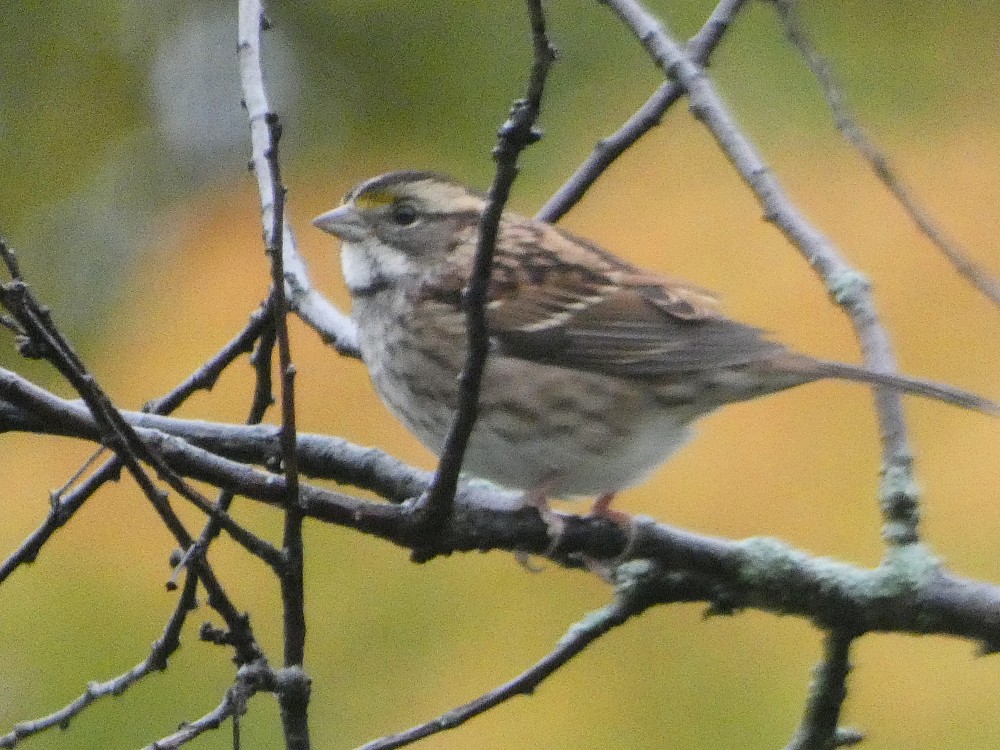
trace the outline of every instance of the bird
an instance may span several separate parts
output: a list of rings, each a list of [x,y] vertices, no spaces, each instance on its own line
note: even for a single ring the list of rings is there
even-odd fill
[[[1000,407],[985,398],[933,382],[812,357],[772,340],[761,329],[725,316],[716,295],[684,281],[642,269],[590,241],[554,225],[505,210],[499,222],[485,312],[490,347],[485,364],[476,420],[463,461],[463,472],[524,493],[526,501],[537,504],[552,498],[596,497],[592,514],[610,514],[614,494],[641,483],[689,439],[694,422],[718,408],[831,377],[892,388],[998,416]],[[471,273],[486,197],[460,182],[434,172],[406,170],[378,175],[350,189],[340,206],[313,219],[313,225],[341,240],[341,268],[350,296],[361,356],[376,391],[390,411],[431,451],[440,454],[456,409],[467,339],[464,295]]]

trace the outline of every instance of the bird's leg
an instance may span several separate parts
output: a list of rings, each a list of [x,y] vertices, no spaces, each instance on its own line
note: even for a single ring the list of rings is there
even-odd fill
[[[589,515],[595,517],[605,519],[611,521],[630,533],[634,524],[634,520],[632,516],[625,512],[614,509],[611,506],[616,495],[614,492],[609,492],[600,495],[594,502],[591,508]]]
[[[556,482],[556,476],[552,475],[546,479],[539,485],[525,493],[522,497],[522,504],[536,509],[545,525],[550,543],[542,555],[547,556],[553,553],[558,546],[565,529],[565,522],[561,516],[551,509],[548,503],[547,498]],[[529,553],[524,552],[515,552],[515,558],[519,564],[530,572],[540,572],[541,568],[531,562]]]
[[[523,497],[523,504],[535,508],[538,512],[546,526],[548,535],[552,542],[544,554],[549,554],[555,549],[565,529],[565,522],[561,516],[551,509],[548,503],[547,498],[556,482],[556,476],[550,476],[538,486],[526,492]]]
[[[628,560],[636,543],[639,531],[639,523],[635,517],[623,511],[617,510],[611,507],[616,493],[610,492],[599,496],[593,504],[589,516],[610,521],[622,529],[627,537],[625,546],[618,556],[610,560],[593,560],[587,561],[588,568],[611,581],[611,572],[620,564]]]

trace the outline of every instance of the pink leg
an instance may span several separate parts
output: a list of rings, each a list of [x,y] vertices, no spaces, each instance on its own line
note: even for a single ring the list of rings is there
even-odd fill
[[[596,517],[606,519],[620,526],[628,532],[631,532],[633,527],[633,518],[627,513],[612,508],[611,505],[617,493],[612,492],[601,494],[595,501],[590,511],[590,515]]]

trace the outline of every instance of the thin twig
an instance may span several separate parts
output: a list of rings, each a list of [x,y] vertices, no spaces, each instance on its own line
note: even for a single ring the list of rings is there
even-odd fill
[[[27,333],[28,339],[25,344],[34,356],[43,356],[52,363],[80,394],[98,429],[101,441],[108,443],[136,481],[182,549],[190,548],[193,539],[170,505],[165,494],[156,486],[143,468],[141,462],[149,463],[169,485],[207,514],[219,518],[230,532],[239,535],[242,530],[228,517],[192,488],[150,447],[143,442],[100,387],[68,342],[54,325],[47,310],[36,301],[21,276],[14,256],[7,247],[0,244],[0,258],[10,271],[13,281],[0,285],[0,303],[14,315]],[[243,664],[259,656],[260,651],[245,616],[236,610],[210,566],[202,560],[193,568],[208,592],[209,602],[219,613],[230,628],[237,662]]]
[[[260,659],[243,667],[238,671],[236,680],[226,692],[220,704],[212,711],[195,721],[183,723],[178,731],[147,746],[144,750],[176,750],[206,732],[219,728],[226,720],[231,718],[236,722],[246,711],[249,700],[258,692],[275,692],[281,679],[279,675],[270,668],[264,660]]]
[[[7,266],[14,280],[7,284],[0,284],[0,302],[26,330],[32,354],[44,357],[65,377],[81,396],[102,430],[102,441],[106,442],[136,481],[182,549],[187,549],[194,541],[170,505],[166,493],[158,488],[142,466],[143,462],[153,467],[160,478],[205,514],[215,517],[235,538],[252,541],[252,537],[225,514],[179,476],[152,450],[142,442],[91,374],[70,344],[53,323],[49,312],[34,297],[18,271],[15,258],[7,247],[0,243],[0,257]]]
[[[834,117],[835,125],[849,143],[855,147],[881,182],[894,196],[919,229],[946,257],[957,272],[1000,308],[1000,282],[969,257],[968,251],[937,225],[931,216],[919,203],[906,183],[893,169],[886,155],[863,130],[851,110],[827,58],[817,51],[797,14],[797,0],[773,0],[789,41],[797,48],[820,85],[825,99]]]
[[[834,299],[849,315],[859,339],[866,366],[876,371],[895,372],[897,367],[890,339],[877,314],[867,279],[846,263],[831,241],[810,223],[794,206],[753,145],[738,127],[712,83],[666,32],[660,22],[635,0],[605,0],[607,4],[633,32],[666,75],[684,86],[688,93],[693,114],[705,125],[761,204],[766,220],[771,221],[802,254],[823,280]],[[916,484],[913,479],[912,454],[910,450],[900,394],[890,389],[875,387],[876,409],[880,427],[884,476],[881,494],[881,504],[884,520],[883,537],[890,545],[906,545],[918,541],[919,510]]]
[[[480,386],[489,346],[485,311],[491,274],[492,261],[501,217],[519,168],[517,162],[521,152],[542,136],[535,126],[539,114],[548,70],[555,58],[555,52],[547,36],[541,0],[526,0],[531,29],[533,56],[526,96],[513,105],[508,120],[501,126],[493,153],[496,169],[480,222],[473,268],[465,294],[468,342],[465,360],[459,380],[458,408],[445,441],[432,485],[413,509],[431,535],[445,523],[450,515],[463,458],[477,415]],[[426,561],[438,552],[432,542],[414,554],[414,561]]]
[[[540,684],[596,640],[610,631],[643,612],[651,605],[662,602],[662,587],[656,586],[656,597],[649,596],[646,590],[647,582],[661,575],[661,571],[655,566],[644,561],[623,567],[620,572],[624,574],[619,583],[615,600],[600,610],[591,613],[581,621],[572,626],[553,651],[523,673],[506,683],[461,706],[457,707],[434,719],[397,734],[380,738],[362,746],[357,750],[390,750],[408,745],[434,734],[454,728],[517,696],[532,694]]]
[[[245,424],[252,425],[260,424],[267,410],[273,403],[273,395],[271,389],[271,368],[273,351],[276,341],[276,334],[273,316],[267,316],[268,324],[261,333],[250,359],[255,372],[255,383],[254,392]],[[188,564],[194,555],[204,555],[212,541],[224,527],[216,518],[210,516],[197,540],[185,553],[175,569],[175,576]],[[284,557],[280,550],[256,537],[257,545],[252,552],[271,566],[273,570],[277,570],[284,564]],[[224,490],[219,493],[215,506],[227,515],[235,498],[234,493]],[[272,302],[270,295],[264,305],[270,310]]]
[[[271,390],[271,363],[276,334],[273,325],[269,325],[261,334],[258,344],[251,357],[251,362],[255,371],[255,387],[246,424],[251,425],[259,424],[273,401]],[[209,546],[222,529],[222,524],[214,517],[210,516],[197,540],[185,553],[175,568],[174,577],[190,563],[192,556],[199,555],[203,557]],[[284,562],[284,557],[278,549],[258,538],[258,544],[254,553],[277,571]],[[230,491],[222,490],[217,497],[216,506],[224,513],[228,514],[236,495]],[[236,723],[233,730],[238,732]],[[273,323],[273,317],[267,319]]]
[[[67,523],[85,502],[106,482],[118,478],[122,463],[115,457],[106,462],[82,484],[69,491],[63,490],[54,495],[51,509],[47,517],[0,566],[0,584],[20,565],[34,562],[45,543],[57,530]],[[195,391],[212,388],[222,371],[238,357],[250,349],[269,319],[269,309],[266,304],[251,315],[246,326],[216,354],[183,382],[163,397],[148,403],[144,410],[157,414],[168,414],[175,409]]]
[[[14,280],[6,284],[0,284],[0,302],[26,331],[28,339],[25,345],[32,356],[44,357],[59,371],[81,396],[102,429],[103,438],[129,471],[178,543],[185,548],[191,543],[191,537],[171,507],[165,493],[156,487],[141,465],[142,455],[150,453],[134,440],[129,427],[68,342],[53,324],[48,310],[38,303],[21,277],[13,255],[6,246],[0,245],[0,257],[7,266]]]
[[[50,504],[54,507],[60,505],[62,499],[65,494],[69,492],[72,487],[83,478],[95,463],[107,452],[105,448],[100,447],[82,462],[81,464],[67,480],[57,490],[50,492]],[[117,462],[116,458],[112,457],[109,461]]]
[[[841,708],[846,696],[846,681],[851,667],[849,659],[850,647],[855,636],[846,632],[834,631],[826,635],[823,661],[816,667],[802,724],[785,750],[830,750],[837,747],[855,744],[863,739],[862,735],[854,730],[838,727]]]
[[[121,467],[121,463],[115,459],[106,463],[82,484],[50,505],[49,512],[41,525],[27,536],[16,549],[0,565],[0,584],[4,581],[21,565],[33,563],[49,538],[68,521],[92,494],[108,480],[116,476]]]
[[[158,414],[170,414],[194,393],[200,390],[210,391],[218,380],[224,370],[241,355],[251,353],[258,340],[271,329],[273,317],[272,298],[268,297],[260,305],[257,310],[251,313],[245,326],[213,356],[167,394],[148,403],[143,411]]]
[[[585,193],[613,162],[650,130],[659,124],[667,111],[684,93],[683,87],[674,81],[668,80],[613,134],[599,141],[592,152],[576,171],[536,214],[537,219],[552,223],[556,222],[582,198]],[[698,33],[689,40],[686,51],[693,61],[705,66],[731,24],[747,0],[721,0]]]
[[[173,613],[169,619],[162,635],[153,645],[149,656],[127,672],[105,682],[91,682],[78,698],[61,709],[36,720],[19,723],[6,735],[0,736],[0,748],[13,748],[22,740],[53,727],[66,728],[72,719],[98,700],[111,696],[119,696],[152,672],[165,670],[168,659],[180,645],[179,635],[188,613],[197,606],[195,593],[198,579],[194,573],[189,573]]]
[[[306,631],[304,589],[304,555],[302,529],[304,514],[300,506],[298,465],[296,450],[296,418],[294,392],[295,369],[292,361],[287,323],[288,303],[286,299],[283,240],[286,232],[285,213],[286,190],[282,183],[278,155],[281,127],[267,99],[260,56],[262,44],[261,31],[269,26],[260,0],[241,0],[239,4],[239,65],[242,89],[251,131],[252,164],[261,200],[265,244],[271,265],[276,337],[278,346],[281,417],[280,443],[286,494],[282,557],[284,562],[278,569],[283,610],[284,640],[284,664],[286,668],[300,667],[304,660]],[[286,747],[290,750],[308,750],[310,743],[308,720],[309,689],[306,681],[304,690],[278,691]]]

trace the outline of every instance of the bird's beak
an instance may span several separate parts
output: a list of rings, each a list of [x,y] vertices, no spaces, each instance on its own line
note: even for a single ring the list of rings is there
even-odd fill
[[[355,207],[349,203],[315,217],[312,222],[314,226],[345,241],[362,241],[366,236],[366,230]]]

